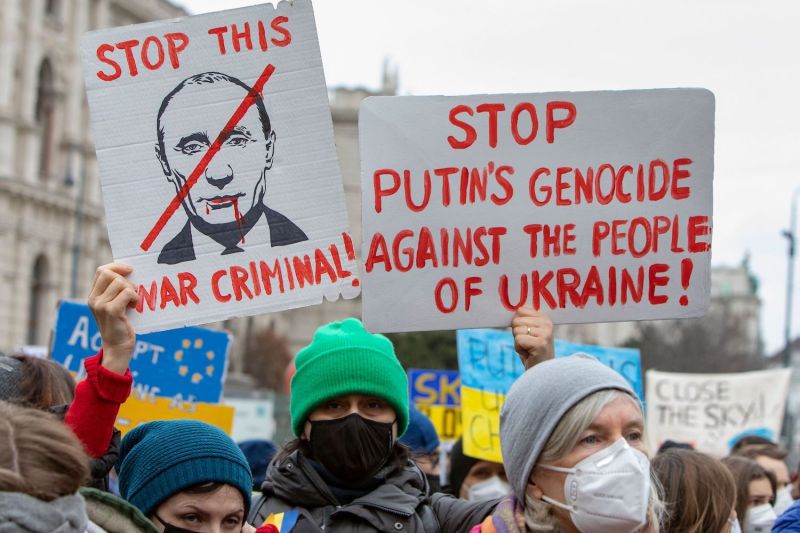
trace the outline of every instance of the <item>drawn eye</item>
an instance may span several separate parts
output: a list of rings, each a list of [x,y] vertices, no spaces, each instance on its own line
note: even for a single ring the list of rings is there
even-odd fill
[[[198,142],[195,141],[187,143],[180,148],[181,152],[187,155],[191,155],[199,153],[204,147],[204,145]]]
[[[238,146],[236,147],[244,146],[248,143],[248,139],[242,136],[231,136],[226,143],[227,144],[231,146]]]

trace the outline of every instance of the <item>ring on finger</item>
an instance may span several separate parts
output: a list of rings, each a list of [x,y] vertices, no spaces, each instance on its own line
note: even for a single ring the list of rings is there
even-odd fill
[[[531,330],[530,326],[526,326],[526,334],[529,336],[531,336]]]

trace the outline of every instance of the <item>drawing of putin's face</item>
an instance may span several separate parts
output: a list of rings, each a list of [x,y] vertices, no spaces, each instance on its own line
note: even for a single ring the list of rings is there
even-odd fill
[[[260,215],[265,193],[266,173],[272,165],[276,135],[272,128],[260,95],[233,128],[223,137],[219,150],[203,170],[183,201],[183,206],[193,225],[207,234],[222,232],[224,228],[250,228]],[[238,80],[224,74],[210,72],[194,76],[183,81],[163,100],[157,121],[158,135],[156,153],[164,173],[177,191],[181,189],[251,89]]]

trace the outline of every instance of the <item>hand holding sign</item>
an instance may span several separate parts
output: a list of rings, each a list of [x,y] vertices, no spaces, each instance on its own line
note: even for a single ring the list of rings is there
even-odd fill
[[[554,358],[555,354],[553,330],[553,324],[549,317],[529,307],[522,307],[516,311],[511,323],[514,340],[514,347],[526,369],[529,369],[535,365],[546,360]]]
[[[138,300],[137,292],[133,284],[125,278],[134,270],[130,266],[117,263],[111,263],[97,268],[92,289],[88,299],[89,306],[95,318],[101,333],[103,352],[103,366],[119,374],[124,374],[129,365],[135,342],[135,331],[126,315],[128,307],[134,307]]]

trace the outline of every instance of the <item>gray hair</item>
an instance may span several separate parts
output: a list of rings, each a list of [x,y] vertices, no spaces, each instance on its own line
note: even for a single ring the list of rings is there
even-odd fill
[[[593,393],[576,404],[563,416],[550,436],[537,460],[537,464],[552,464],[566,456],[578,443],[582,435],[607,405],[618,398],[626,398],[632,402],[641,410],[640,402],[628,393],[615,389],[605,389]],[[563,533],[564,529],[556,514],[553,506],[526,493],[524,515],[528,531],[537,532]],[[650,495],[648,501],[647,523],[645,527],[648,533],[658,533],[664,507],[661,498],[661,485],[651,471]]]

